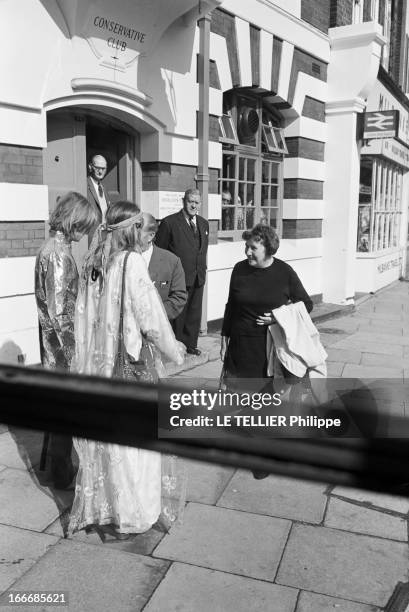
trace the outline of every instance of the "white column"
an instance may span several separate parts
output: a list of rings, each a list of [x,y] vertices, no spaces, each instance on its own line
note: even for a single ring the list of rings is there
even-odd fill
[[[326,180],[324,184],[324,199],[325,215],[323,223],[323,298],[325,302],[344,304],[354,300],[355,288],[355,269],[360,167],[360,143],[357,139],[357,115],[365,109],[368,96],[376,81],[382,47],[385,41],[380,32],[380,26],[372,22],[367,22],[329,29],[331,53],[328,71],[328,95],[326,107],[326,117],[328,134],[326,146]]]
[[[333,303],[347,303],[353,301],[355,290],[355,269],[360,163],[360,147],[356,137],[357,111],[362,111],[362,105],[355,101],[341,107],[327,107],[327,118],[328,140],[326,146],[326,160],[327,174],[324,189],[325,217],[323,223],[323,301]]]

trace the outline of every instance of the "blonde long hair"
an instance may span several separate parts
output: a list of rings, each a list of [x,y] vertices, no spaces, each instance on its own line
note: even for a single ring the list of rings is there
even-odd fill
[[[135,204],[129,201],[119,201],[109,206],[106,215],[106,223],[100,225],[95,233],[89,250],[86,256],[81,277],[82,283],[86,284],[89,279],[93,281],[99,279],[101,290],[103,289],[107,270],[110,263],[114,255],[118,252],[128,250],[142,253],[140,231],[143,225],[143,217],[139,207]]]

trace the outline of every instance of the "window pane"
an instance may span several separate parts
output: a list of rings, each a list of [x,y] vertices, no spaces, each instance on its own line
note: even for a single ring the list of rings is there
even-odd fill
[[[244,207],[239,207],[236,209],[237,219],[237,229],[242,230],[246,229],[245,228],[245,224],[244,219],[245,218],[244,213]]]
[[[278,204],[277,198],[278,196],[278,188],[272,185],[270,195],[270,201],[269,199],[270,206],[275,206],[275,208]]]
[[[254,225],[254,208],[250,207],[246,209],[246,227],[247,229],[251,229]]]
[[[250,181],[254,181],[255,179],[255,160],[253,159],[247,159],[247,180]]]
[[[222,117],[222,122],[225,134],[225,137],[232,140],[237,141],[237,139],[236,135],[234,131],[233,122],[231,115],[224,114]]]
[[[262,185],[261,190],[261,205],[268,205],[269,203],[269,186],[267,185]]]
[[[278,209],[276,208],[272,208],[274,209],[270,209],[270,226],[276,229],[277,228],[278,218]]]
[[[286,151],[286,146],[283,138],[281,129],[279,128],[273,128],[274,133],[277,144],[277,147],[282,151]]]
[[[359,252],[369,252],[370,222],[370,206],[368,205],[366,206],[360,206],[358,216],[358,227],[357,250]]]
[[[234,213],[235,211],[234,207],[222,207],[222,225],[221,229],[224,230],[234,230]]]
[[[245,160],[244,158],[240,158],[239,161],[239,180],[245,180]]]
[[[373,166],[372,159],[368,159],[362,160],[361,158],[360,175],[359,204],[363,204],[370,203],[372,196],[372,168]]]
[[[267,126],[263,125],[263,135],[264,141],[267,147],[267,150],[276,150],[277,148],[277,144],[272,127],[267,125]]]
[[[223,155],[223,178],[227,179],[230,178],[235,178],[235,174],[236,156],[230,155]]]
[[[269,182],[269,174],[270,162],[263,161],[262,164],[262,182],[267,183],[265,182]]]
[[[260,219],[260,223],[264,225],[268,225],[269,223],[269,215],[270,209],[267,207],[263,207],[261,208]]]
[[[271,162],[271,181],[273,182],[277,182],[278,180],[279,164],[277,163]]]
[[[254,184],[249,183],[248,185],[247,183],[246,196],[246,200],[245,204],[248,206],[254,206]]]

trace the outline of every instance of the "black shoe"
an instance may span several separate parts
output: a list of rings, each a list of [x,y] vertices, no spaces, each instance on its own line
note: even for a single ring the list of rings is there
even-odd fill
[[[197,348],[187,348],[186,351],[189,354],[199,356],[201,355],[201,350]]]
[[[259,470],[254,470],[256,471],[252,471],[252,472],[254,479],[260,480],[263,479],[267,478],[270,474],[271,473]]]

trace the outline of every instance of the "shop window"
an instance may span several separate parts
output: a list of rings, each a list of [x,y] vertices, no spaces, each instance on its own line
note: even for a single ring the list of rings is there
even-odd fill
[[[223,144],[223,159],[219,190],[222,202],[222,214],[219,239],[240,239],[243,230],[252,228],[256,223],[264,223],[272,226],[280,232],[283,184],[282,173],[283,156],[287,153],[280,117],[272,108],[263,107],[262,100],[243,94],[225,95],[224,115],[220,120],[221,126],[228,121],[232,133],[237,134],[237,139],[226,138],[227,131],[226,127],[220,129],[221,135],[220,139]]]
[[[363,156],[361,159],[358,222],[357,252],[373,252],[398,247],[402,209],[401,194],[402,190],[403,172],[399,166],[385,160]]]

